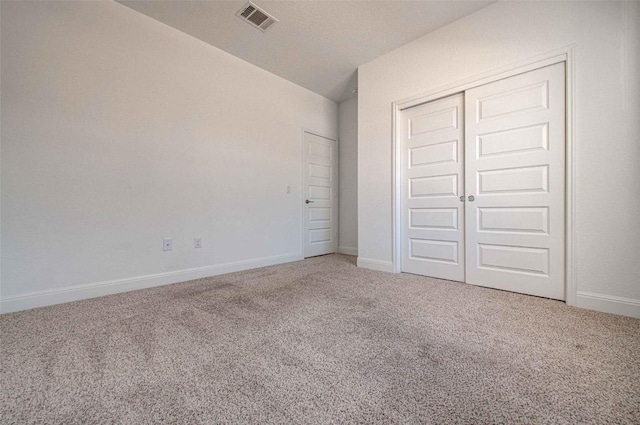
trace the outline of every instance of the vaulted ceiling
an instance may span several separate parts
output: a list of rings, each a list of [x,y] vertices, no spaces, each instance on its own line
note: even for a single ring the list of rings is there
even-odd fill
[[[310,90],[338,102],[350,97],[357,86],[357,67],[424,35],[487,6],[493,1],[276,1],[254,0],[256,4],[280,20],[264,33],[243,21],[235,15],[248,1],[167,1],[163,0],[129,1],[122,0],[120,3]]]

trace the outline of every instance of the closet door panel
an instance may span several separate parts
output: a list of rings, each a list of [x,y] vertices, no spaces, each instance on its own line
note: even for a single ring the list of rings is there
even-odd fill
[[[565,77],[564,64],[557,64],[467,90],[465,94],[465,175],[466,195],[474,197],[465,204],[466,254],[466,283],[563,300],[565,298],[564,229],[565,175]]]
[[[464,281],[464,203],[458,198],[464,195],[463,95],[459,94],[404,110],[400,114],[402,178],[402,271],[422,275],[460,281]]]

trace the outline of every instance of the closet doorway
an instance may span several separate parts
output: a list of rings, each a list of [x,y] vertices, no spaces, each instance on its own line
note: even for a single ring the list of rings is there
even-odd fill
[[[456,94],[401,110],[397,114],[398,142],[400,146],[400,207],[401,271],[556,299],[565,300],[565,63],[561,62],[463,90]]]

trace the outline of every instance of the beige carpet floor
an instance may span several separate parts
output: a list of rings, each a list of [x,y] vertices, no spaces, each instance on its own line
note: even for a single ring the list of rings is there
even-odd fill
[[[150,424],[243,423],[266,424],[398,423],[409,424],[557,423],[640,424],[640,320],[567,307],[560,302],[410,275],[395,275],[355,268],[353,257],[332,255],[304,261],[0,316],[0,424]]]

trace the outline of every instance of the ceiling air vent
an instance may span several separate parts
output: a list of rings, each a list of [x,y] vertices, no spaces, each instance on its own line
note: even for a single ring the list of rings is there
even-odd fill
[[[260,8],[252,2],[249,2],[239,10],[236,14],[241,19],[264,32],[274,24],[274,23],[279,22],[278,20]]]

